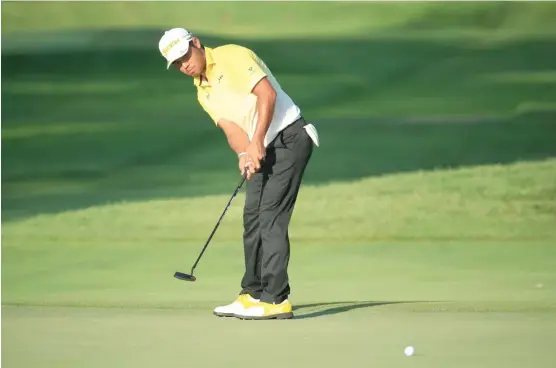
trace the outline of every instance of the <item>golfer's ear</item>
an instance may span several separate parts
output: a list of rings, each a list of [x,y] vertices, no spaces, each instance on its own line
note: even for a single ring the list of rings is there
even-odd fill
[[[195,47],[199,48],[201,47],[201,43],[199,39],[197,37],[193,37],[191,41],[195,46]]]

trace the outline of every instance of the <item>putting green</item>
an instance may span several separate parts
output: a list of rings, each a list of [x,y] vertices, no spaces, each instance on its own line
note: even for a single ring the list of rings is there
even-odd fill
[[[176,364],[237,367],[263,360],[268,367],[282,367],[285,361],[294,366],[313,367],[336,367],[340,365],[366,365],[428,367],[444,367],[448,364],[452,367],[519,367],[529,364],[538,367],[551,367],[556,358],[551,348],[555,335],[556,320],[553,314],[535,315],[504,313],[411,313],[396,305],[363,309],[335,316],[276,322],[243,321],[216,318],[195,310],[134,310],[79,308],[21,308],[5,307],[3,328],[10,332],[10,337],[3,342],[3,364],[12,367],[39,365],[43,367],[75,367],[134,366],[138,367],[167,366]],[[403,349],[410,344],[416,348],[416,354],[411,357],[404,356]]]

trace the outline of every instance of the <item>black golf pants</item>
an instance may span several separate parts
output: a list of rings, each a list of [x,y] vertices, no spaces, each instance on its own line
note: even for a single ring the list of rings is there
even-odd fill
[[[253,297],[267,303],[279,303],[286,299],[290,293],[288,270],[290,254],[290,245],[288,229],[305,169],[310,159],[313,149],[313,142],[303,127],[307,123],[301,118],[281,132],[267,147],[265,160],[261,165],[261,170],[253,175],[246,185],[246,197],[243,216],[244,232],[243,236],[245,261],[245,273],[241,282],[242,294],[248,293]]]

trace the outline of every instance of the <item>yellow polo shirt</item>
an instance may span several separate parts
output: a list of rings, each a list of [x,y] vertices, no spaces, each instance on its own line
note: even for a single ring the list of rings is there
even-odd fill
[[[215,123],[222,119],[235,122],[252,138],[256,127],[257,119],[257,97],[252,93],[252,89],[262,78],[267,77],[277,93],[275,108],[274,114],[265,138],[265,145],[271,142],[280,131],[298,119],[301,115],[300,109],[283,90],[266,65],[253,51],[243,46],[229,44],[214,48],[205,47],[206,59],[206,74],[208,81],[201,81],[200,77],[194,77],[194,83],[197,88],[197,95],[199,103]]]

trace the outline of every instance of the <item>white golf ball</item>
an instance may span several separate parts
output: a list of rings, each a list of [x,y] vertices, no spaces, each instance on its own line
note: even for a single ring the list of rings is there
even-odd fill
[[[404,354],[407,356],[412,356],[414,353],[414,347],[412,346],[407,346],[404,350]]]

